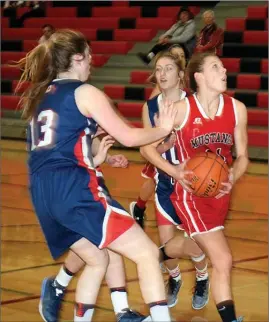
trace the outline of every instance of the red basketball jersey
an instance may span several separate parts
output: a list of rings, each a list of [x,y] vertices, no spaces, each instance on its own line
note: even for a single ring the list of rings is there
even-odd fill
[[[185,99],[187,104],[187,113],[181,126],[176,129],[177,140],[176,141],[176,148],[178,160],[182,162],[186,159],[192,157],[200,152],[210,151],[219,155],[226,161],[229,166],[232,162],[232,152],[231,150],[234,143],[234,129],[237,123],[236,108],[234,99],[226,95],[220,95],[219,107],[213,120],[209,118],[200,104],[195,94]]]

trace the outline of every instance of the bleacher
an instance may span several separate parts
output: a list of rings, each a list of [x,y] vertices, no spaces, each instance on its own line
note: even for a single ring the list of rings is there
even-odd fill
[[[25,22],[23,28],[17,28],[15,21],[28,9],[20,8],[13,10],[12,14],[7,14],[2,11],[2,30],[1,77],[2,93],[1,97],[2,117],[2,137],[25,139],[25,121],[20,120],[21,113],[17,109],[19,97],[13,95],[17,83],[20,76],[20,70],[5,65],[10,61],[20,59],[37,44],[37,40],[41,35],[41,27],[45,24],[51,24],[56,28],[72,28],[82,31],[91,42],[94,69],[91,83],[103,90],[110,98],[114,100],[120,112],[136,126],[141,126],[141,112],[143,103],[150,95],[152,88],[146,81],[150,72],[150,67],[144,66],[136,57],[137,51],[149,49],[161,30],[168,29],[174,22],[180,7],[170,2],[157,2],[145,3],[133,1],[110,1],[93,2],[88,6],[79,2],[70,1],[66,7],[62,7],[67,2],[47,2],[44,17],[29,18]],[[268,134],[268,5],[248,6],[245,17],[231,18],[226,18],[223,50],[221,59],[227,69],[228,77],[228,94],[245,103],[248,108],[248,134],[251,158],[258,160],[267,160]],[[189,2],[189,8],[197,17],[197,22],[200,18],[199,14],[202,8]]]

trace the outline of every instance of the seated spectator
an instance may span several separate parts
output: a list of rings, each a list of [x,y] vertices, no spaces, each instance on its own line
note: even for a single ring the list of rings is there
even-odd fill
[[[41,37],[38,42],[39,44],[43,43],[49,39],[51,35],[55,32],[55,28],[51,25],[49,24],[45,24],[42,28],[43,35]]]
[[[16,19],[13,23],[14,27],[19,27],[17,28],[23,27],[24,23],[25,20],[30,18],[39,17],[44,17],[45,15],[45,7],[46,5],[44,1],[28,1],[24,3],[27,5],[25,6],[29,8],[29,11],[25,12],[20,18]]]
[[[22,0],[20,1],[5,1],[4,6],[3,8],[6,9],[18,7],[22,5],[23,5],[23,1]]]
[[[205,26],[200,32],[199,36],[195,50],[195,52],[199,52],[214,51],[217,55],[221,55],[221,52],[224,39],[224,34],[223,29],[219,28],[215,22],[215,20],[214,11],[210,10],[208,10],[203,13],[203,18]]]
[[[22,0],[18,1],[14,1],[13,0],[11,5],[10,3],[11,1],[5,1],[4,8],[4,9],[12,7],[21,7],[25,5],[27,6],[25,7],[29,7],[31,6],[35,9],[39,7],[39,1],[29,1]]]
[[[196,27],[193,15],[188,8],[181,8],[178,14],[178,21],[166,32],[160,37],[158,42],[147,54],[139,53],[138,56],[144,63],[149,64],[153,57],[155,57],[157,53],[161,51],[166,50],[173,44],[177,44],[184,45],[188,52],[188,55],[191,56],[196,45]]]

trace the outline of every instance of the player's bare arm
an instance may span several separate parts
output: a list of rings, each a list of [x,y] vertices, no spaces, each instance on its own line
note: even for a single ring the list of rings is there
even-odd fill
[[[175,116],[175,109],[163,109],[161,112],[161,120],[160,127],[152,129],[145,129],[131,128],[120,116],[116,114],[107,98],[100,90],[88,84],[84,84],[77,89],[75,94],[77,106],[82,114],[86,116],[91,115],[98,124],[106,131],[118,141],[124,145],[129,147],[134,146],[140,146],[146,143],[150,143],[165,137],[171,132]]]
[[[234,130],[234,137],[236,153],[236,159],[234,162],[229,174],[229,182],[222,183],[222,187],[219,191],[220,193],[215,197],[218,199],[225,195],[230,193],[235,183],[246,171],[249,163],[247,145],[247,111],[246,106],[241,102],[235,99],[237,118],[237,124]]]
[[[234,132],[234,136],[236,152],[236,159],[233,165],[233,181],[235,182],[246,172],[248,165],[249,161],[248,156],[248,150],[247,143],[248,145],[247,126],[247,110],[245,105],[241,102],[237,100],[235,102],[236,106],[238,122],[235,128]]]

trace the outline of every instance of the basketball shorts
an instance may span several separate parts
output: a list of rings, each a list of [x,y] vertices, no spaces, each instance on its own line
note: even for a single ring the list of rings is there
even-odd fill
[[[31,175],[30,190],[33,204],[42,229],[52,256],[56,258],[63,254],[74,243],[83,237],[87,239],[99,248],[103,248],[107,246],[131,227],[135,222],[133,218],[127,213],[119,203],[111,198],[106,187],[101,186],[95,171],[80,167],[70,167],[46,170]]]
[[[177,213],[172,202],[170,198],[172,193],[173,193],[173,186],[169,185],[167,188],[165,184],[159,183],[157,186],[155,194],[155,198],[156,218],[157,224],[158,226],[167,225],[175,225],[178,229],[182,229],[181,221],[179,217],[178,218]]]
[[[156,173],[156,169],[155,168],[151,163],[147,162],[143,169],[141,173],[142,177],[149,179],[149,178],[154,179]]]
[[[230,195],[226,195],[219,199],[213,198],[215,197],[209,198],[197,197],[185,191],[179,183],[175,183],[175,190],[171,198],[177,214],[181,221],[183,225],[185,231],[192,237],[198,234],[224,229],[224,224],[228,211],[230,199]]]

